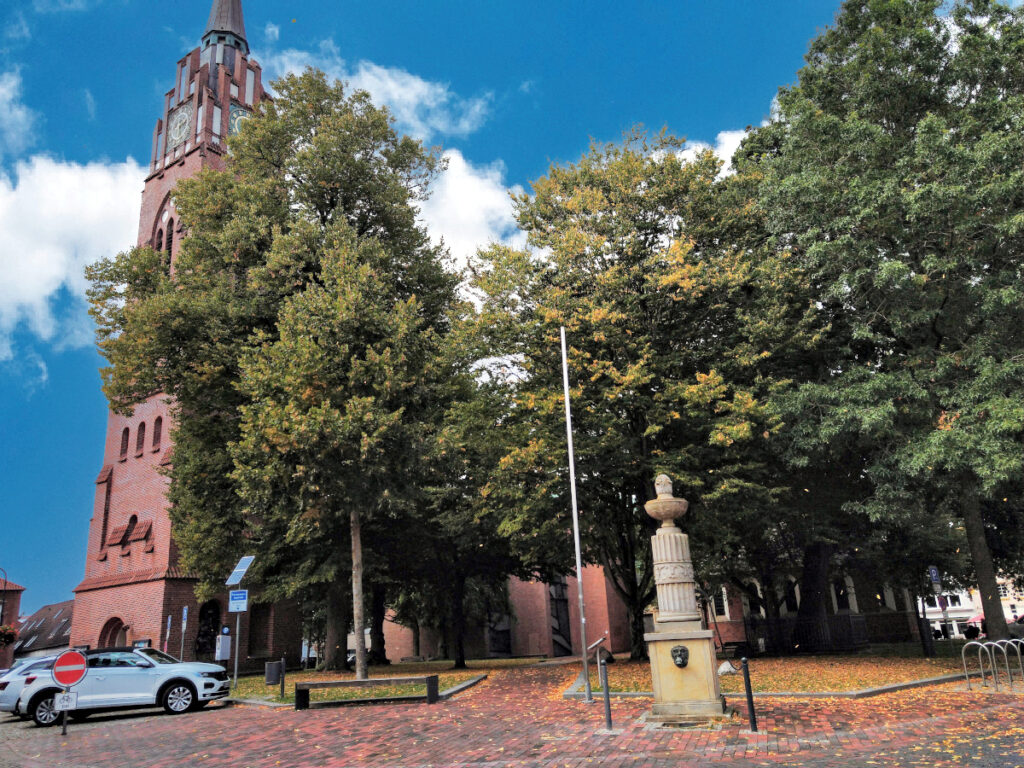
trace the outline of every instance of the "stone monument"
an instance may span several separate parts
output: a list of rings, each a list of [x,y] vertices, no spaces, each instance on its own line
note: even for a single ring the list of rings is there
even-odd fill
[[[651,664],[655,701],[649,720],[654,722],[679,723],[724,716],[726,708],[717,677],[713,633],[703,628],[697,601],[688,537],[673,522],[686,513],[688,501],[673,496],[671,480],[665,475],[659,475],[655,482],[657,498],[645,504],[648,515],[662,523],[652,541],[654,572],[658,602],[653,631],[645,634]]]

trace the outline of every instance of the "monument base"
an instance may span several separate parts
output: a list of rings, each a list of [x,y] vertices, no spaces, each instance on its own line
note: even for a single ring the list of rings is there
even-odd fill
[[[713,636],[711,631],[674,622],[669,626],[659,627],[655,622],[657,631],[645,634],[651,665],[655,702],[647,721],[669,724],[721,718],[726,717],[726,703],[719,686]],[[676,658],[686,657],[686,665],[679,668],[674,658],[674,651]]]

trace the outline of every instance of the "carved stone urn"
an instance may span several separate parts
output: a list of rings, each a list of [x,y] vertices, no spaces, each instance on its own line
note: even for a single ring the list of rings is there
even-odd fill
[[[657,477],[655,481],[656,498],[645,503],[645,510],[649,516],[661,522],[663,527],[675,527],[674,521],[684,515],[688,508],[689,504],[687,500],[673,496],[673,488],[670,478],[663,474]]]
[[[725,701],[719,687],[712,631],[704,629],[696,598],[694,574],[688,538],[674,523],[688,510],[688,501],[674,496],[671,481],[666,475],[659,475],[655,482],[657,497],[645,504],[646,513],[662,523],[652,540],[653,564],[658,604],[654,624],[654,632],[644,634],[651,662],[655,702],[648,720],[666,723],[682,723],[696,720],[722,717],[725,711]]]

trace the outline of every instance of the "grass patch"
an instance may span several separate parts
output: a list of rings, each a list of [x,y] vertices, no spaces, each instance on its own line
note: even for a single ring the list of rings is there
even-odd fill
[[[749,661],[752,687],[755,692],[840,692],[853,691],[951,674],[963,671],[958,657],[916,658],[870,654],[850,655],[805,656],[781,658],[756,658]],[[619,692],[651,691],[653,687],[648,662],[618,661],[608,667],[610,691]],[[724,693],[740,693],[744,691],[742,674],[723,676],[719,678]],[[598,688],[598,673],[592,668],[592,687]]]
[[[397,664],[369,668],[369,678],[378,679],[438,674],[440,692],[484,673],[537,663],[535,658],[513,659],[468,660],[466,670],[451,670],[452,662],[448,660]],[[307,670],[288,672],[285,678],[285,695],[281,698],[279,685],[267,686],[262,675],[250,675],[239,678],[237,688],[232,690],[232,696],[237,698],[266,701],[270,703],[294,703],[296,682],[309,682],[355,680],[355,672]],[[368,688],[350,688],[316,689],[310,691],[310,701],[340,701],[367,698],[389,698],[399,696],[426,695],[426,684],[412,685],[376,686]]]

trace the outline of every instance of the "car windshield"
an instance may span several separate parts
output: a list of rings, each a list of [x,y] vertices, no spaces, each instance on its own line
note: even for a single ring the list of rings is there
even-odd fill
[[[19,675],[26,676],[30,673],[49,669],[52,667],[54,659],[51,658],[22,666],[17,670]]]
[[[157,664],[176,664],[181,663],[179,660],[163,652],[153,648],[142,648],[138,651]]]

